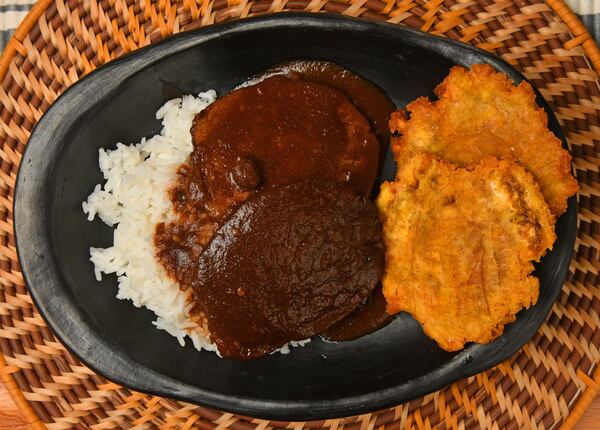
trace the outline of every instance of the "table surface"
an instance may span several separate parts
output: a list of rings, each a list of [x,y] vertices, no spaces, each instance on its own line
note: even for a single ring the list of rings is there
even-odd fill
[[[24,418],[12,400],[4,385],[0,381],[0,430],[24,430],[28,428]],[[600,40],[600,0],[565,0],[578,14],[586,26],[597,40]],[[14,21],[19,22],[27,12],[25,5],[32,5],[36,0],[24,0],[14,1],[0,0],[0,4],[18,4],[21,5],[9,14],[0,14],[0,53],[4,45],[10,36],[14,31]],[[579,423],[575,428],[577,430],[600,430],[600,395],[590,406]]]

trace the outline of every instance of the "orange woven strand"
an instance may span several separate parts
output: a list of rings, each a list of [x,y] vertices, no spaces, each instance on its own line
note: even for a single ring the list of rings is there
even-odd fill
[[[587,383],[587,389],[582,394],[575,408],[571,410],[569,416],[561,427],[561,430],[568,430],[573,429],[580,420],[588,407],[596,397],[600,391],[600,384],[596,381],[600,376],[600,372],[596,371],[593,380],[583,373],[580,377]]]
[[[578,45],[582,45],[586,52],[586,53],[593,65],[595,70],[600,70],[600,49],[585,27],[577,17],[562,0],[547,0],[547,2],[554,10],[557,14],[565,23],[573,33],[576,36],[571,43],[564,44],[570,49]]]
[[[409,428],[464,429],[468,428],[515,429],[526,427],[571,429],[599,390],[600,364],[600,292],[597,286],[600,254],[600,91],[598,83],[599,50],[585,29],[561,0],[518,0],[353,0],[158,0],[88,0],[84,2],[43,0],[37,3],[20,26],[0,60],[0,126],[0,330],[0,377],[33,428],[142,428],[261,430],[273,429],[390,430]],[[67,86],[108,60],[183,29],[266,12],[283,10],[325,11],[382,20],[422,29],[485,47],[521,69],[551,104],[565,131],[573,156],[573,163],[580,183],[578,237],[568,280],[547,321],[525,348],[503,364],[431,395],[374,414],[310,423],[279,423],[226,414],[211,409],[138,393],[108,382],[81,364],[55,340],[34,308],[19,271],[12,228],[12,196],[18,163],[33,124]]]
[[[36,430],[42,430],[46,429],[45,425],[41,422],[39,417],[37,416],[12,377],[10,374],[20,369],[15,366],[7,366],[2,354],[0,354],[0,379],[10,394],[13,400],[22,414],[28,426],[30,426]]]

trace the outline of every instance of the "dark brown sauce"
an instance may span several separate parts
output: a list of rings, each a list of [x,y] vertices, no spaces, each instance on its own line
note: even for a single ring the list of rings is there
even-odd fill
[[[382,162],[390,137],[390,131],[388,125],[390,116],[396,109],[392,101],[378,88],[373,84],[360,76],[336,64],[323,61],[289,61],[275,66],[258,75],[250,81],[259,81],[268,76],[277,75],[284,75],[289,77],[322,83],[344,92],[372,125],[375,134],[382,145],[380,156]],[[379,284],[364,305],[354,311],[350,315],[327,330],[323,335],[325,339],[333,341],[345,341],[354,339],[372,332],[388,324],[393,318],[386,313],[386,302]]]
[[[372,188],[378,169],[381,146],[373,134],[369,123],[344,94],[325,85],[281,76],[273,76],[255,85],[239,89],[228,94],[197,115],[192,126],[194,149],[187,163],[180,168],[177,183],[171,192],[171,199],[181,219],[174,223],[158,225],[155,243],[159,259],[171,275],[185,285],[190,262],[195,261],[223,220],[253,193],[275,186],[316,178],[350,184],[366,196]]]
[[[390,137],[390,131],[388,125],[391,113],[396,110],[394,103],[388,98],[382,90],[364,78],[334,63],[323,61],[309,61],[301,60],[286,62],[275,66],[258,75],[250,81],[258,81],[267,76],[282,74],[292,78],[321,83],[343,92],[369,121],[376,135],[383,147],[382,156],[384,156]]]
[[[221,226],[195,266],[192,285],[198,303],[207,318],[211,338],[217,345],[222,356],[245,359],[263,355],[292,340],[302,340],[321,332],[351,312],[369,295],[382,276],[384,257],[381,228],[376,207],[368,198],[358,196],[351,186],[313,180],[273,188],[253,195]]]
[[[157,225],[155,236],[157,256],[169,275],[179,282],[183,290],[193,284],[199,313],[206,317],[213,337],[223,355],[246,358],[262,355],[290,340],[300,340],[322,331],[351,312],[367,297],[374,285],[353,286],[362,293],[351,297],[361,298],[350,306],[325,306],[332,317],[317,318],[303,330],[290,329],[290,320],[278,331],[271,326],[268,332],[255,331],[250,336],[246,330],[253,330],[252,320],[261,305],[267,311],[270,303],[278,303],[275,294],[260,305],[246,295],[246,288],[236,292],[249,309],[239,308],[235,318],[218,317],[224,310],[215,303],[231,299],[217,288],[204,290],[200,285],[218,285],[199,265],[218,260],[209,250],[227,242],[231,248],[221,262],[233,272],[229,275],[217,270],[214,274],[223,281],[236,273],[254,274],[256,261],[238,259],[243,255],[259,254],[283,245],[282,234],[277,245],[274,236],[263,231],[263,236],[243,230],[242,238],[254,237],[255,243],[224,237],[224,228],[246,213],[254,220],[252,225],[267,226],[251,217],[248,204],[258,201],[283,186],[317,179],[317,183],[334,184],[364,196],[369,194],[377,174],[380,161],[389,137],[387,122],[394,106],[380,90],[360,77],[334,64],[322,62],[292,62],[266,72],[258,84],[241,88],[226,95],[196,116],[192,129],[194,149],[187,162],[179,169],[177,183],[171,191],[171,199],[179,218],[174,223]],[[298,224],[294,210],[284,211],[280,204],[272,201],[257,212],[282,231]],[[312,219],[315,225],[336,221],[340,231],[320,229],[323,238],[343,237],[344,214],[339,210],[337,220],[319,220],[315,213]],[[363,321],[376,321],[367,305],[352,317],[350,325],[369,331]],[[285,270],[301,271],[290,256],[278,275],[286,278]],[[303,261],[308,269],[316,264],[306,255]],[[313,258],[325,255],[311,244]],[[318,185],[313,195],[305,191],[305,198],[316,198],[319,193]],[[330,244],[314,239],[315,243],[327,250]],[[268,217],[269,211],[288,218]],[[321,200],[332,193],[321,190]],[[284,304],[279,303],[279,313],[283,313]],[[243,285],[239,276],[232,281]],[[315,309],[321,309],[312,302],[307,304]],[[290,236],[290,244],[300,240]],[[268,258],[278,258],[280,254],[270,254]],[[295,204],[291,196],[282,197]],[[253,336],[260,332],[263,340]],[[289,288],[293,290],[297,285],[292,283]],[[305,310],[307,316],[314,310]],[[280,292],[286,289],[279,284]]]
[[[392,321],[393,317],[386,312],[386,307],[387,303],[382,291],[380,283],[373,291],[364,304],[350,314],[345,318],[328,328],[322,335],[324,339],[332,341],[346,341],[355,339],[379,329],[383,327]]]

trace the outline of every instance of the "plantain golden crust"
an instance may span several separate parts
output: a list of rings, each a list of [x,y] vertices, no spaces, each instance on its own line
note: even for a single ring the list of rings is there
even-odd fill
[[[376,201],[383,225],[386,248],[386,268],[383,280],[383,290],[390,315],[405,310],[421,323],[426,334],[447,351],[459,350],[469,341],[486,343],[503,333],[504,325],[514,320],[516,312],[536,303],[540,282],[531,274],[533,270],[532,260],[538,261],[555,240],[553,216],[533,176],[512,160],[489,157],[469,168],[462,168],[424,153],[416,153],[401,164],[395,182],[385,182]]]
[[[447,161],[463,166],[478,162],[489,155],[498,158],[512,157],[530,172],[539,183],[545,199],[554,215],[558,216],[566,210],[568,197],[576,193],[578,189],[577,183],[571,174],[571,156],[561,145],[561,141],[547,128],[547,117],[544,111],[536,105],[534,92],[528,83],[522,82],[516,86],[503,74],[484,64],[476,64],[469,70],[456,66],[435,90],[439,100],[433,102],[423,96],[409,104],[410,120],[402,110],[394,113],[390,121],[391,132],[400,133],[400,137],[392,139],[392,148],[399,162],[417,150],[434,154]]]

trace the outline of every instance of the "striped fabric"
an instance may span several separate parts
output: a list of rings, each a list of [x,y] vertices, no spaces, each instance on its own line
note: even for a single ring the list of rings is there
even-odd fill
[[[0,0],[0,51],[2,51],[18,25],[28,12],[31,7],[35,4],[36,0]]]
[[[595,37],[596,41],[600,43],[600,0],[566,0],[566,2],[581,19],[583,23],[591,34]]]
[[[25,16],[36,0],[0,0],[0,53],[6,45],[6,44],[20,22]],[[566,0],[566,2],[581,19],[584,24],[597,41],[600,41],[600,0]]]

